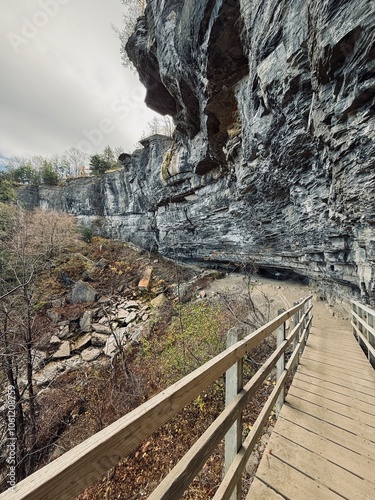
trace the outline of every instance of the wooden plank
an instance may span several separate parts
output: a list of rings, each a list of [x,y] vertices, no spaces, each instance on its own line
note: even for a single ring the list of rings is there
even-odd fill
[[[362,374],[364,369],[366,370],[366,366],[368,365],[366,360],[353,360],[346,357],[338,357],[333,350],[331,354],[327,354],[324,352],[320,353],[314,352],[310,349],[309,345],[305,354],[305,358],[328,363],[328,364],[332,364],[335,366],[346,366],[351,372],[355,373]]]
[[[308,500],[312,499],[337,500],[342,498],[322,484],[317,482],[307,475],[303,473],[297,468],[292,467],[286,462],[279,459],[273,455],[273,448],[267,447],[264,458],[261,462],[257,472],[256,477],[271,488],[279,492],[285,498],[293,500]],[[251,487],[246,500],[253,500]],[[263,499],[267,500],[267,496]]]
[[[374,388],[375,377],[374,377],[373,373],[369,372],[363,369],[361,374],[358,370],[353,372],[351,368],[330,363],[310,357],[308,352],[303,359],[303,365],[316,369],[317,367],[321,371],[325,373],[329,373],[333,375],[338,377],[343,380],[354,380],[359,382],[366,387]]]
[[[329,350],[325,347],[320,348],[319,341],[320,340],[312,339],[308,346],[308,356],[326,362],[335,363],[339,366],[348,366],[354,370],[363,370],[368,371],[368,362],[364,356],[363,358],[363,352],[358,343],[353,336],[353,344],[350,354],[345,354],[339,353],[333,348]]]
[[[300,373],[323,380],[325,380],[337,386],[343,387],[353,391],[356,393],[364,394],[369,397],[375,398],[375,388],[370,386],[361,384],[360,381],[353,377],[352,380],[343,379],[336,375],[332,375],[327,371],[323,371],[319,369],[319,365],[314,367],[310,365],[301,364],[299,368]]]
[[[274,490],[261,481],[256,477],[255,477],[251,485],[251,490],[245,500],[281,500],[286,498],[280,495]]]
[[[301,443],[305,448],[314,453],[347,470],[361,478],[373,483],[375,483],[375,462],[372,458],[361,455],[345,447],[344,443],[338,444],[332,442],[307,429],[289,421],[281,418],[280,422],[274,432],[297,443]]]
[[[302,427],[304,427],[334,443],[342,445],[363,456],[373,459],[374,445],[373,443],[364,437],[358,435],[350,429],[343,429],[335,425],[325,421],[313,415],[307,414],[302,411],[292,408],[287,405],[284,405],[281,417]]]
[[[361,401],[351,395],[344,394],[326,387],[323,388],[321,385],[311,383],[311,381],[307,382],[300,377],[296,376],[293,381],[293,386],[302,390],[309,393],[320,395],[324,392],[324,397],[332,401],[343,404],[349,406],[354,405],[356,409],[369,415],[374,417],[375,411],[375,403],[373,404]]]
[[[287,463],[307,475],[319,484],[323,485],[345,498],[373,500],[375,497],[375,484],[358,477],[350,471],[339,466],[333,463],[303,446],[279,435],[275,435],[272,441],[272,455]]]
[[[354,336],[353,337],[353,342],[350,348],[345,350],[341,347],[340,343],[340,339],[336,339],[335,345],[329,344],[323,339],[316,337],[313,338],[313,344],[310,344],[310,350],[314,350],[318,354],[329,355],[330,357],[334,357],[338,359],[349,360],[349,361],[354,359],[358,362],[363,360],[363,354]],[[340,345],[340,350],[337,349],[337,345]]]
[[[357,422],[366,424],[374,429],[374,437],[375,435],[375,406],[372,413],[364,413],[356,408],[355,402],[349,405],[333,401],[325,397],[326,396],[312,393],[299,388],[293,384],[290,389],[288,394],[317,405],[321,407],[334,411],[334,412],[357,421]]]
[[[375,443],[375,435],[373,427],[370,427],[365,424],[358,425],[358,423],[353,419],[339,414],[330,410],[288,394],[287,401],[291,406],[323,420],[344,429],[354,429],[355,433]]]
[[[371,396],[366,393],[361,392],[357,392],[353,393],[352,387],[346,387],[333,382],[328,381],[320,377],[307,373],[303,373],[300,369],[295,376],[296,379],[299,380],[326,388],[332,391],[355,398],[357,401],[361,401],[367,403],[371,405],[375,405],[375,397]]]
[[[320,356],[320,354],[328,357],[337,359],[337,361],[340,361],[345,364],[347,362],[351,365],[355,364],[361,367],[365,366],[363,362],[367,363],[366,359],[363,358],[363,352],[359,346],[357,341],[355,346],[348,352],[342,353],[341,351],[339,354],[335,348],[320,347],[318,341],[314,340],[314,346],[309,345],[309,351],[316,355]]]

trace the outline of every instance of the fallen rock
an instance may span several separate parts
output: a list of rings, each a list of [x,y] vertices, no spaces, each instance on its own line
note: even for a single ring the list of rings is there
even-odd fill
[[[57,335],[52,335],[50,340],[50,344],[53,345],[60,345],[62,341],[60,339]]]
[[[90,347],[81,352],[81,359],[86,362],[90,362],[95,360],[96,359],[102,354],[103,350],[98,348]]]
[[[58,350],[53,354],[52,358],[54,359],[58,359],[70,357],[71,352],[70,347],[70,342],[68,341],[63,341],[60,346]]]
[[[126,316],[125,321],[126,324],[129,324],[136,320],[138,317],[137,313],[133,311]]]
[[[150,301],[151,305],[155,308],[159,308],[163,306],[168,300],[165,294],[163,293],[162,293]]]
[[[82,361],[79,355],[72,356],[68,359],[57,361],[53,361],[49,363],[43,368],[33,375],[33,379],[38,387],[41,387],[49,384],[63,372],[65,371],[71,371],[78,368],[82,362]]]
[[[58,298],[56,299],[52,299],[51,303],[53,308],[57,308],[62,307],[65,305],[65,299],[63,298]]]
[[[130,341],[132,345],[136,345],[139,344],[140,341],[143,336],[145,330],[143,325],[136,325],[138,326],[133,326],[129,333],[130,333]]]
[[[129,300],[131,301],[128,301],[122,306],[126,309],[130,309],[134,308],[138,309],[140,306],[139,302],[138,302],[134,300]]]
[[[92,346],[97,347],[102,347],[106,344],[108,337],[107,335],[94,332],[91,337],[91,342]]]
[[[151,266],[147,266],[143,272],[143,273],[138,285],[138,289],[141,291],[149,291],[151,286],[152,275],[153,271],[153,267]]]
[[[53,323],[57,323],[59,322],[61,318],[61,314],[56,311],[52,309],[48,309],[46,313],[49,318]]]
[[[102,258],[96,263],[96,267],[98,267],[100,269],[104,269],[109,266],[109,261],[104,258]]]
[[[120,308],[117,313],[116,319],[122,320],[126,318],[127,317],[129,313],[126,309]]]
[[[92,311],[90,310],[86,310],[83,315],[80,319],[79,323],[81,328],[82,332],[88,332],[91,330],[92,324]]]
[[[88,333],[84,335],[76,340],[71,349],[72,351],[76,351],[80,350],[85,347],[89,345],[91,342],[92,337],[90,333]]]
[[[112,331],[110,327],[99,323],[96,323],[92,325],[92,329],[97,333],[102,334],[109,335],[113,332]]]
[[[58,376],[65,368],[64,362],[60,361],[56,361],[47,364],[44,368],[36,373],[34,373],[33,378],[37,386],[40,387],[48,384]]]
[[[127,339],[125,334],[123,335],[118,334],[120,333],[116,333],[116,337],[112,334],[107,340],[104,350],[104,354],[112,358],[113,358],[116,353],[118,350],[118,345],[122,345],[123,346],[126,342]]]
[[[33,349],[32,352],[32,360],[33,370],[37,371],[41,369],[43,367],[45,360],[47,356],[45,352],[39,350]]]
[[[69,324],[67,325],[65,325],[58,334],[59,339],[65,339],[69,337],[70,335],[70,329]]]
[[[102,297],[98,300],[99,305],[100,304],[106,304],[110,302],[111,302],[111,298],[106,296],[104,296]]]
[[[97,295],[97,291],[90,285],[80,280],[74,286],[72,290],[72,303],[74,304],[86,302],[95,302]]]

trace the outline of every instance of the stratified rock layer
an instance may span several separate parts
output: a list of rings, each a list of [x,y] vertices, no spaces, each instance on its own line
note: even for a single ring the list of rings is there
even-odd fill
[[[41,187],[32,203],[62,209],[79,216],[99,220],[103,233],[155,250],[171,257],[214,263],[255,261],[262,271],[310,278],[319,282],[322,290],[349,296],[354,292],[368,302],[375,302],[374,264],[375,253],[375,3],[370,0],[347,1],[327,0],[199,0],[149,0],[145,15],[139,22],[126,47],[147,89],[146,104],[161,113],[172,115],[177,126],[173,141],[157,135],[144,142],[144,149],[134,153],[124,170],[106,175],[103,179],[83,179],[72,182],[64,189]]]

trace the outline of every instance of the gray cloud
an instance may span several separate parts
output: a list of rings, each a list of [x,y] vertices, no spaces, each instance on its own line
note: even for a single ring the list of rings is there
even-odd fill
[[[93,2],[89,0],[1,0],[7,6],[3,7],[0,23],[0,62],[2,69],[0,93],[0,156],[41,154],[46,155],[61,154],[66,148],[79,145],[87,149],[90,154],[103,150],[106,145],[119,146],[131,151],[152,117],[156,115],[143,104],[144,90],[135,75],[121,66],[119,42],[111,27],[111,22],[121,27],[123,7],[120,0],[107,0],[103,2]]]

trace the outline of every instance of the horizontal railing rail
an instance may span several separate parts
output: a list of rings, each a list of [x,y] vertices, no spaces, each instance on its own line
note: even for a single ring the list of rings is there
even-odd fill
[[[374,323],[375,311],[367,306],[356,301],[352,301],[352,319],[351,324],[353,328],[353,333],[361,346],[366,353],[369,361],[375,369],[375,332]]]
[[[248,436],[240,445],[232,463],[228,465],[226,474],[214,498],[219,499],[233,498],[233,492],[237,489],[237,496],[241,488],[241,475],[251,452],[276,403],[279,409],[283,401],[283,390],[287,376],[292,373],[302,352],[310,330],[312,318],[312,299],[310,295],[287,311],[281,313],[273,320],[228,348],[205,364],[137,408],[34,473],[19,483],[11,494],[7,492],[0,495],[0,499],[55,500],[71,500],[136,449],[151,435],[170,420],[236,363],[240,363],[242,359],[272,333],[277,332],[278,342],[276,349],[246,385],[240,389],[231,402],[153,492],[149,500],[179,499],[228,431],[239,419],[244,408],[274,369],[278,367],[277,371],[278,379],[274,388]],[[285,337],[286,322],[291,318],[294,319],[292,331]],[[293,350],[285,366],[285,354],[291,345]]]

